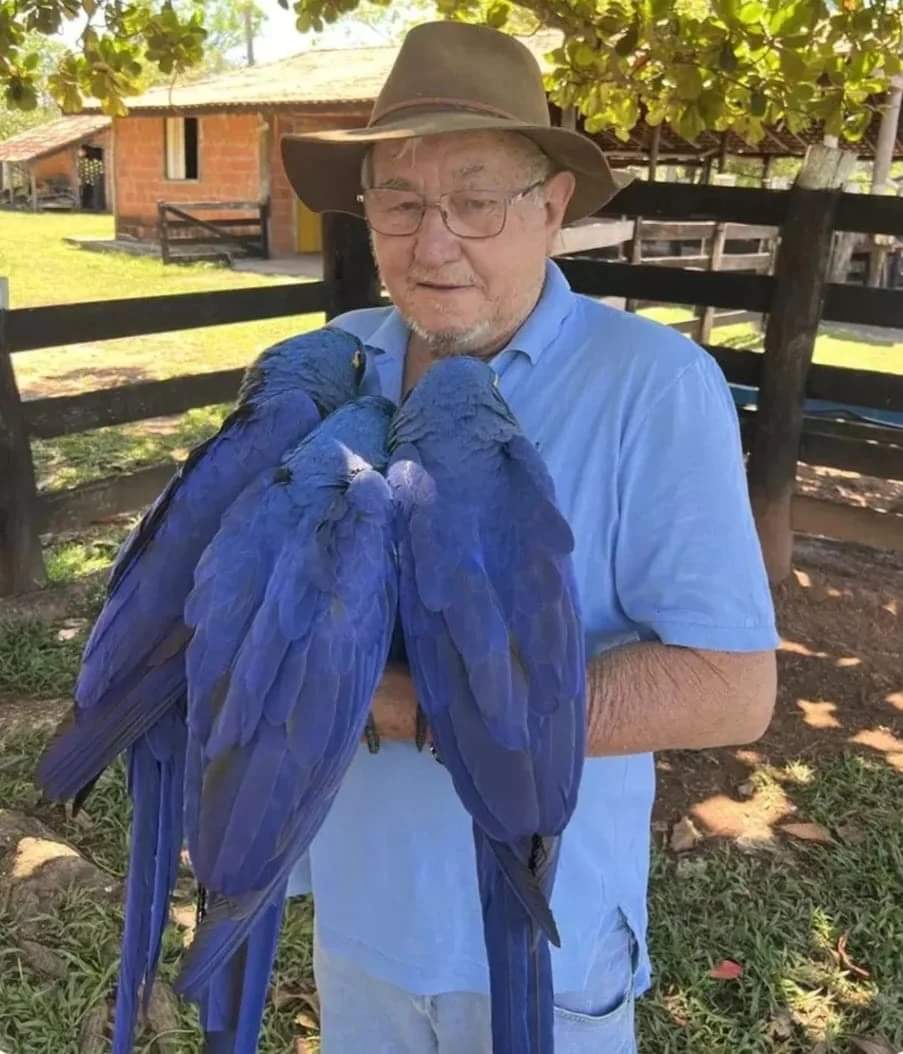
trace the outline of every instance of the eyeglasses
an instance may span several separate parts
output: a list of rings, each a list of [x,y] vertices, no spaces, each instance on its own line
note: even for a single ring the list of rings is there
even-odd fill
[[[505,227],[508,207],[545,183],[544,178],[519,191],[507,193],[496,190],[481,190],[469,189],[448,192],[431,201],[416,191],[388,188],[371,188],[358,195],[356,200],[363,204],[367,221],[372,230],[387,236],[409,236],[418,232],[428,207],[437,207],[448,230],[457,237],[469,239],[495,238]]]

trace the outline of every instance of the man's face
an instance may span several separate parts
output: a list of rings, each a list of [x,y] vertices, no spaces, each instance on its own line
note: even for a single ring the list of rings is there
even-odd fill
[[[553,250],[565,209],[573,191],[573,175],[562,171],[549,179],[543,186],[508,206],[505,227],[498,236],[477,240],[458,237],[447,228],[437,208],[427,208],[419,230],[413,235],[393,236],[372,232],[373,247],[380,275],[395,305],[414,331],[431,346],[435,354],[490,354],[505,343],[530,313],[542,289],[546,256]],[[432,202],[445,192],[465,190],[521,191],[537,179],[536,152],[520,137],[492,132],[467,132],[438,135],[401,143],[379,142],[371,153],[371,186],[415,190]]]

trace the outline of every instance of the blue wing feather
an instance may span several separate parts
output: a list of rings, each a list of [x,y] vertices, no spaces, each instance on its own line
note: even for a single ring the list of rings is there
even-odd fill
[[[421,383],[429,392],[403,405],[393,425],[394,450],[388,476],[399,509],[396,524],[400,566],[400,608],[405,648],[419,701],[427,715],[440,756],[473,820],[490,976],[495,1054],[550,1054],[552,1047],[552,987],[547,940],[557,944],[558,934],[549,906],[560,837],[575,806],[584,755],[585,665],[578,598],[570,560],[574,537],[555,503],[554,486],[536,450],[525,438],[492,385],[486,365],[451,360],[436,365]]]
[[[382,673],[396,618],[397,578],[392,527],[392,502],[387,483],[377,471],[359,466],[347,481],[311,483],[301,472],[286,485],[287,500],[293,502],[281,549],[263,580],[254,583],[256,609],[242,639],[211,658],[205,652],[219,646],[217,638],[205,632],[205,620],[216,618],[201,582],[191,604],[196,633],[188,652],[190,704],[195,753],[194,790],[199,798],[192,821],[196,828],[191,857],[200,880],[211,893],[209,911],[184,962],[176,988],[193,1000],[199,997],[222,964],[232,960],[255,929],[262,910],[287,877],[321,825],[360,740],[374,690]],[[220,579],[228,593],[227,554],[226,526],[208,552],[210,582]],[[206,670],[207,684],[221,687],[215,711],[195,685],[193,669]],[[228,597],[220,591],[216,603],[229,607]],[[388,418],[383,407],[383,442]]]
[[[196,566],[227,508],[253,477],[279,462],[281,454],[320,419],[315,405],[306,393],[297,391],[269,400],[263,408],[242,408],[169,485],[125,545],[111,578],[109,597],[88,639],[75,692],[75,721],[47,746],[36,775],[47,796],[58,800],[72,797],[102,771],[122,750],[151,727],[184,691],[184,647],[190,636],[183,619],[183,610]]]

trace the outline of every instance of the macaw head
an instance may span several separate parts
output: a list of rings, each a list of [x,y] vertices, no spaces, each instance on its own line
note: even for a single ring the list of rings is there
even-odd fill
[[[350,478],[363,469],[372,468],[380,472],[385,469],[389,458],[387,440],[390,423],[395,410],[394,404],[381,396],[368,395],[360,397],[340,407],[304,438],[282,463],[290,471],[275,482],[299,478],[322,481]]]
[[[498,374],[485,362],[469,356],[457,355],[438,360],[405,397],[394,420],[390,436],[390,447],[394,449],[400,443],[422,438],[424,427],[431,434],[451,440],[476,426],[483,439],[508,437],[519,426],[500,392]]]
[[[324,418],[359,394],[366,366],[366,349],[359,339],[346,331],[332,327],[322,327],[311,332],[295,336],[276,344],[262,352],[246,372],[239,394],[239,400],[267,398],[300,388],[309,393]]]

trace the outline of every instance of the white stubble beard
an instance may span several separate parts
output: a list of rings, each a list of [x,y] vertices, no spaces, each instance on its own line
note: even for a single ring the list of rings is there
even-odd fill
[[[426,345],[436,358],[441,358],[471,354],[485,345],[492,329],[492,321],[484,320],[468,330],[427,330],[414,319],[406,319],[411,329]]]

